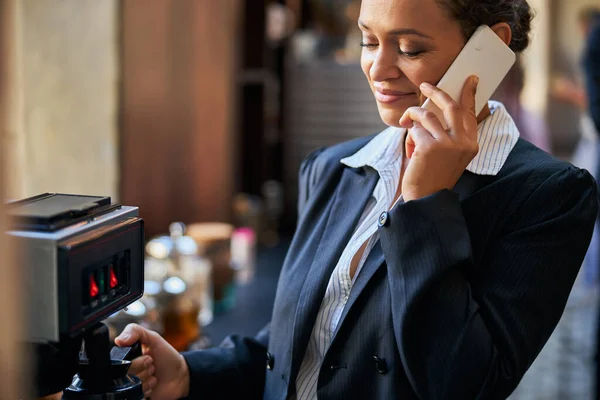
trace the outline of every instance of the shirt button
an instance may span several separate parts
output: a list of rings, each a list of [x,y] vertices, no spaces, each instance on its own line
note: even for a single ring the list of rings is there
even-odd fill
[[[384,212],[381,213],[379,217],[378,222],[379,227],[383,227],[389,225],[389,218],[388,213],[384,211]]]

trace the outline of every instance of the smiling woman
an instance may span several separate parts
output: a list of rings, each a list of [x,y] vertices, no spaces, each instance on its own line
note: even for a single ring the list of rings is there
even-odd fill
[[[489,25],[499,38],[518,52],[527,46],[531,14],[526,0],[363,0],[359,17],[362,40],[361,65],[375,99],[382,120],[390,127],[378,134],[313,151],[302,164],[299,177],[298,226],[279,279],[271,323],[254,338],[229,337],[221,348],[179,355],[158,336],[136,325],[129,326],[117,342],[125,346],[141,339],[157,367],[150,374],[137,359],[141,373],[154,385],[152,399],[171,399],[175,393],[193,398],[326,400],[331,399],[504,399],[513,391],[556,327],[588,246],[598,208],[597,189],[591,174],[555,159],[520,138],[518,130],[502,103],[490,102],[479,115],[474,115],[478,76],[466,81],[459,102],[435,86],[464,46],[475,25]],[[437,116],[421,107],[427,97],[440,108],[449,127],[445,130]]]
[[[418,87],[421,82],[437,83],[456,57],[468,39],[478,26],[483,24],[491,26],[502,39],[515,51],[521,51],[527,46],[532,13],[526,1],[513,2],[509,1],[437,0],[413,6],[419,8],[412,10],[408,6],[401,9],[388,1],[387,9],[374,2],[363,2],[358,24],[363,34],[363,39],[360,45],[364,48],[361,65],[375,95],[382,118],[388,125],[397,126],[401,116],[408,107],[421,105],[425,99]],[[485,109],[485,116],[490,111]]]
[[[424,98],[419,88],[420,83],[425,82],[436,84],[458,54],[466,41],[459,24],[447,13],[442,11],[436,2],[428,1],[418,4],[414,2],[406,2],[400,6],[395,2],[384,2],[382,6],[379,2],[367,1],[362,4],[359,22],[359,26],[363,32],[361,66],[375,96],[381,116],[385,123],[392,126],[397,126],[401,116],[409,107],[422,105]]]

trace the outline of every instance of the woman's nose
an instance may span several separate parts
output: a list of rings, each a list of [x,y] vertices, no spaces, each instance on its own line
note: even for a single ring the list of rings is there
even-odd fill
[[[396,63],[397,59],[396,54],[388,49],[382,47],[377,51],[369,72],[372,81],[387,81],[385,80],[400,78],[401,72]]]

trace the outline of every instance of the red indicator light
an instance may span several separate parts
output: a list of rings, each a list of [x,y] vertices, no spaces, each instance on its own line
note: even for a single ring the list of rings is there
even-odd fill
[[[93,277],[94,276],[90,276],[90,282],[89,293],[91,298],[92,298],[96,297],[99,293],[99,289]]]
[[[109,285],[111,289],[117,286],[118,284],[118,280],[115,273],[111,265],[110,272],[110,276]]]

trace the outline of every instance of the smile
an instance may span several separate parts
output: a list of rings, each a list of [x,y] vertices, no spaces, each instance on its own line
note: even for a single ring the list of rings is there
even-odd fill
[[[411,97],[417,94],[413,92],[405,92],[386,90],[380,89],[376,89],[374,92],[375,97],[378,102],[385,104],[389,104],[404,100]]]

